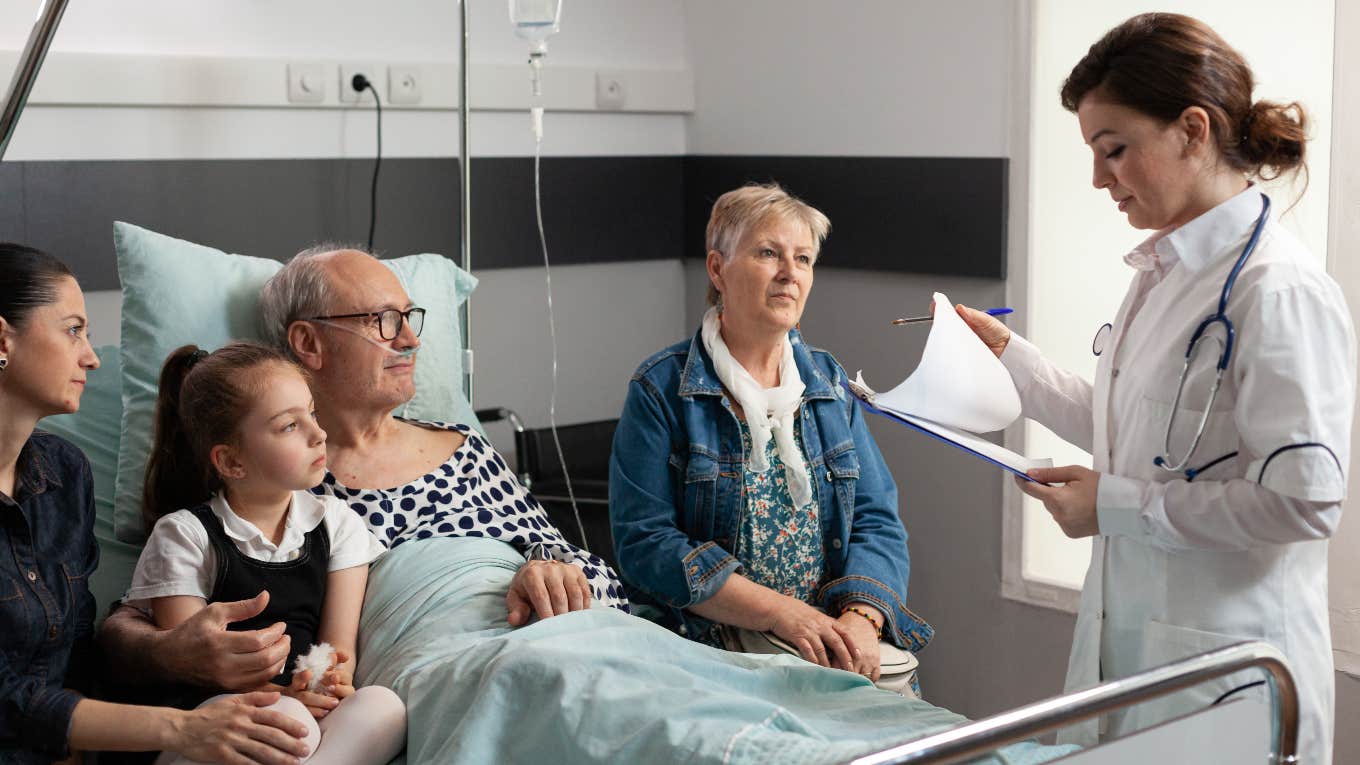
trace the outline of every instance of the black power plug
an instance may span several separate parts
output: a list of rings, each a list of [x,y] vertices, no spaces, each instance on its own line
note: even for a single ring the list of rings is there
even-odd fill
[[[377,118],[377,148],[370,192],[370,221],[367,244],[369,252],[373,253],[374,235],[376,224],[376,205],[379,174],[382,160],[382,111],[381,102],[376,88],[366,76],[360,73],[355,73],[351,79],[351,86],[355,92],[372,91]]]

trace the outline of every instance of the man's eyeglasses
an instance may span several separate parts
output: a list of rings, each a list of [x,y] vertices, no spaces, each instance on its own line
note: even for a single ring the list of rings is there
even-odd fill
[[[409,325],[413,333],[418,337],[421,333],[426,312],[424,308],[414,307],[404,311],[393,309],[387,309],[382,311],[310,317],[304,320],[314,321],[355,318],[369,319],[376,317],[380,337],[385,340],[394,340],[401,331],[403,322]]]

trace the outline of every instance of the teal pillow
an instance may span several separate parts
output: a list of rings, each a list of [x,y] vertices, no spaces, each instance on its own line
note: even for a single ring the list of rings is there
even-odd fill
[[[81,450],[89,460],[93,474],[96,516],[95,535],[101,551],[99,566],[88,584],[97,602],[97,615],[103,617],[106,605],[121,597],[129,585],[140,550],[139,546],[119,541],[114,534],[114,491],[122,407],[119,349],[114,346],[104,346],[95,350],[101,361],[100,368],[89,372],[79,412],[44,418],[37,426],[69,441]]]
[[[190,342],[212,350],[234,339],[260,339],[258,297],[262,285],[283,266],[278,261],[233,254],[169,237],[122,222],[114,223],[114,237],[122,294],[121,350],[123,411],[114,502],[115,531],[119,539],[131,542],[144,541],[140,507],[144,470],[151,442],[158,376],[165,358],[175,348]],[[459,308],[476,285],[476,279],[440,255],[423,254],[383,261],[397,274],[415,304],[428,309],[416,369],[417,396],[398,412],[410,417],[464,423],[480,428],[464,395]]]

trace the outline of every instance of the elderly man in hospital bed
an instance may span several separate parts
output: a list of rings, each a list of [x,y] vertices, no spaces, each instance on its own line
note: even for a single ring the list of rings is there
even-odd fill
[[[413,371],[424,314],[382,262],[360,251],[302,252],[267,284],[262,295],[263,330],[311,372],[318,419],[328,434],[328,476],[314,491],[344,498],[390,550],[373,568],[361,626],[356,685],[379,683],[395,689],[409,707],[407,762],[511,762],[551,753],[555,762],[835,762],[964,721],[952,712],[875,688],[863,677],[786,657],[733,654],[693,643],[629,614],[616,574],[598,557],[567,544],[489,443],[465,425],[406,421],[390,413],[414,395]],[[254,688],[277,673],[289,650],[281,625],[253,632],[231,632],[228,625],[259,612],[264,595],[251,601],[212,605],[174,630],[160,631],[139,612],[124,606],[106,620],[100,637],[108,653],[134,675],[183,678],[230,689]],[[1008,762],[1042,762],[1069,750],[1025,743],[1004,750]],[[320,696],[309,701],[322,706],[334,701]]]

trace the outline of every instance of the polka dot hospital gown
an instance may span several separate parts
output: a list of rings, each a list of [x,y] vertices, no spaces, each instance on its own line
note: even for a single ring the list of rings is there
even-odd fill
[[[424,475],[401,486],[383,489],[357,489],[346,487],[329,471],[312,493],[319,495],[332,495],[348,503],[389,550],[410,541],[435,537],[488,537],[508,543],[528,557],[549,558],[578,567],[585,573],[596,602],[628,611],[628,602],[617,574],[598,556],[568,543],[552,523],[543,508],[522,485],[507,464],[487,441],[466,425],[412,421],[420,426],[459,431],[467,438],[446,462]]]

